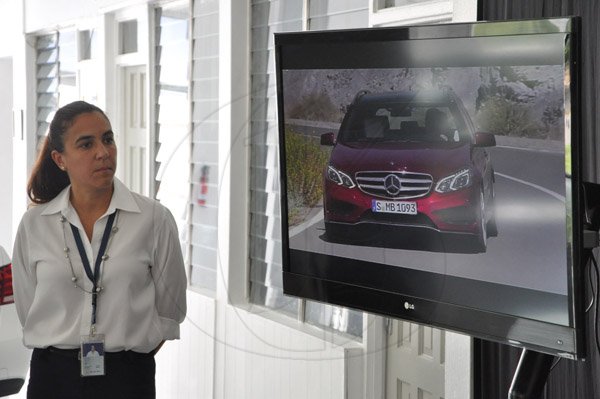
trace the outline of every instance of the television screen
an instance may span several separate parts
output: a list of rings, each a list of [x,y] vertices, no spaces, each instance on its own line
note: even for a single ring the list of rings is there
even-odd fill
[[[582,275],[580,172],[577,102],[577,18],[275,34],[282,203],[284,293],[433,325],[569,358],[580,357],[583,343],[581,283]]]

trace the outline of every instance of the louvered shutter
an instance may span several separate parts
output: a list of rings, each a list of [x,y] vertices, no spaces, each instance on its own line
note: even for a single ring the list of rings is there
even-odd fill
[[[191,232],[191,284],[196,287],[207,290],[214,293],[216,289],[218,253],[217,243],[218,223],[217,213],[218,197],[218,115],[219,35],[219,0],[194,1],[192,34],[193,46],[192,89],[192,179],[191,199],[192,203]]]
[[[58,32],[50,34],[36,37],[36,84],[36,120],[37,124],[36,135],[36,143],[40,142],[43,137],[47,134],[50,122],[53,117],[58,105],[59,68],[58,57]]]

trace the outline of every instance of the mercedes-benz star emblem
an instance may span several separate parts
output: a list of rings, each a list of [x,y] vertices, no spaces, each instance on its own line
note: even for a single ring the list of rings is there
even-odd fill
[[[386,176],[384,182],[384,186],[387,193],[392,196],[395,196],[399,194],[401,190],[401,185],[400,178],[393,174],[389,174],[391,175]]]

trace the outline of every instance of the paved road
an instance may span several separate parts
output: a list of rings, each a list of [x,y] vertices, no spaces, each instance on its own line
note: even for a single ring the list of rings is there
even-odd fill
[[[565,203],[564,156],[557,153],[495,147],[490,152],[496,175],[496,215],[499,235],[488,239],[488,247],[486,253],[449,253],[407,249],[399,249],[332,243],[325,240],[322,210],[315,211],[312,220],[291,232],[290,243],[292,248],[356,259],[360,259],[492,282],[517,286],[559,294],[567,294],[567,277],[565,246],[566,239],[565,220]],[[451,246],[446,239],[442,239],[442,245]]]

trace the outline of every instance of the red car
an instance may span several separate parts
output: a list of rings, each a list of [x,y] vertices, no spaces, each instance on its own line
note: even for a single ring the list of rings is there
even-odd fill
[[[331,132],[321,135],[321,144],[333,147],[324,178],[324,218],[327,238],[332,238],[352,231],[352,227],[368,225],[427,229],[435,232],[467,235],[476,245],[478,251],[486,251],[487,237],[497,235],[494,213],[494,172],[486,147],[495,146],[495,138],[492,134],[477,132],[460,99],[450,90],[432,93],[416,92],[358,93],[343,119],[337,138]]]

